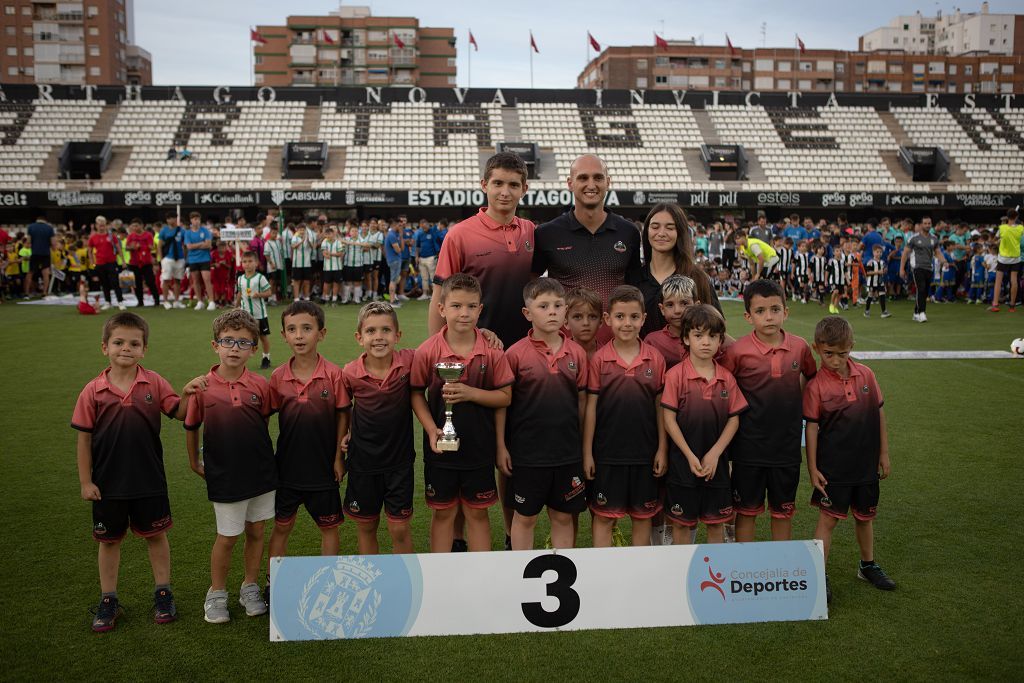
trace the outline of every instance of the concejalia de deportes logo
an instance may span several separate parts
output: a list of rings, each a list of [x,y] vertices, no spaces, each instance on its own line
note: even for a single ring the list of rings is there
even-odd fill
[[[774,620],[799,620],[826,617],[824,591],[818,576],[823,576],[823,562],[820,549],[811,542],[786,542],[782,543],[756,543],[720,545],[713,548],[706,546],[693,554],[687,576],[687,597],[695,623],[732,623]]]

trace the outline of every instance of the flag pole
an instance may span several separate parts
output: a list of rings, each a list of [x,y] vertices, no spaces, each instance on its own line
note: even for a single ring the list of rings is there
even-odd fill
[[[531,41],[528,47],[530,66],[530,86],[532,90],[534,87],[533,62],[533,37],[531,31],[530,36]]]
[[[471,45],[467,43],[467,55],[468,59],[467,78],[467,89],[471,88],[471,70],[472,54]],[[469,29],[469,33],[471,34],[471,29]]]
[[[250,30],[249,63],[250,87],[254,86],[254,56],[253,58],[254,49],[252,37],[252,27]]]

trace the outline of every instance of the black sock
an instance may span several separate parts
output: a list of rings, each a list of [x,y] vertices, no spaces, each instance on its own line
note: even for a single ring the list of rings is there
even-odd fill
[[[860,568],[862,569],[867,568],[873,565],[874,564],[874,560],[870,560],[866,561],[861,559],[860,564]]]
[[[101,592],[101,600],[109,597],[116,600],[117,598],[117,590],[110,592]]]
[[[883,313],[887,312],[886,311],[886,298],[884,295],[880,297],[879,302]]]
[[[166,590],[166,591],[170,592],[170,585],[168,584],[160,584],[155,586],[155,592],[158,592]]]

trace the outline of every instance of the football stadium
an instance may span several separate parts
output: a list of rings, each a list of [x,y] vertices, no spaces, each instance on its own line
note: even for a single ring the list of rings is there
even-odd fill
[[[126,0],[0,2],[0,345],[4,350],[0,477],[4,482],[2,679],[395,679],[846,680],[858,678],[1008,680],[1024,673],[1014,510],[1019,499],[1024,342],[1021,205],[1024,201],[1024,12],[1014,2],[944,10],[876,3],[818,18],[799,2],[769,37],[754,3],[737,2],[722,38],[676,38],[670,21],[637,22],[621,7],[586,26],[552,7],[551,24],[396,2],[372,8],[305,1],[293,10],[230,3],[232,18]],[[176,53],[159,34],[183,27],[247,34],[231,80],[216,84]],[[487,52],[514,40],[522,68],[510,77]],[[654,17],[678,8],[652,1],[635,8]],[[717,27],[725,10],[709,9],[700,26]]]

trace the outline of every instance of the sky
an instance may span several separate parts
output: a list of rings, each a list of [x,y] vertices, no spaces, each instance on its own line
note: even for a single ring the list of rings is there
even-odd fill
[[[724,45],[726,32],[735,47],[793,47],[797,33],[808,48],[856,49],[858,36],[901,14],[953,12],[957,4],[928,1],[883,0],[766,2],[757,0],[719,0],[713,3],[688,0],[520,0],[514,3],[428,2],[409,0],[380,0],[368,3],[374,16],[416,16],[422,26],[453,27],[458,40],[458,86],[522,88],[531,86],[529,34],[532,30],[540,52],[533,55],[533,86],[539,88],[573,88],[587,58],[587,30],[602,45],[653,45],[655,32],[669,40],[694,38],[706,45]],[[269,0],[134,0],[136,42],[152,54],[154,85],[248,85],[251,80],[249,26],[284,24],[287,15],[325,15],[339,6],[333,0],[292,0],[287,3]],[[991,13],[1024,11],[1020,0],[995,0],[989,3]],[[469,84],[467,31],[471,29],[480,49],[473,53]],[[959,6],[963,12],[978,11],[981,3]]]

